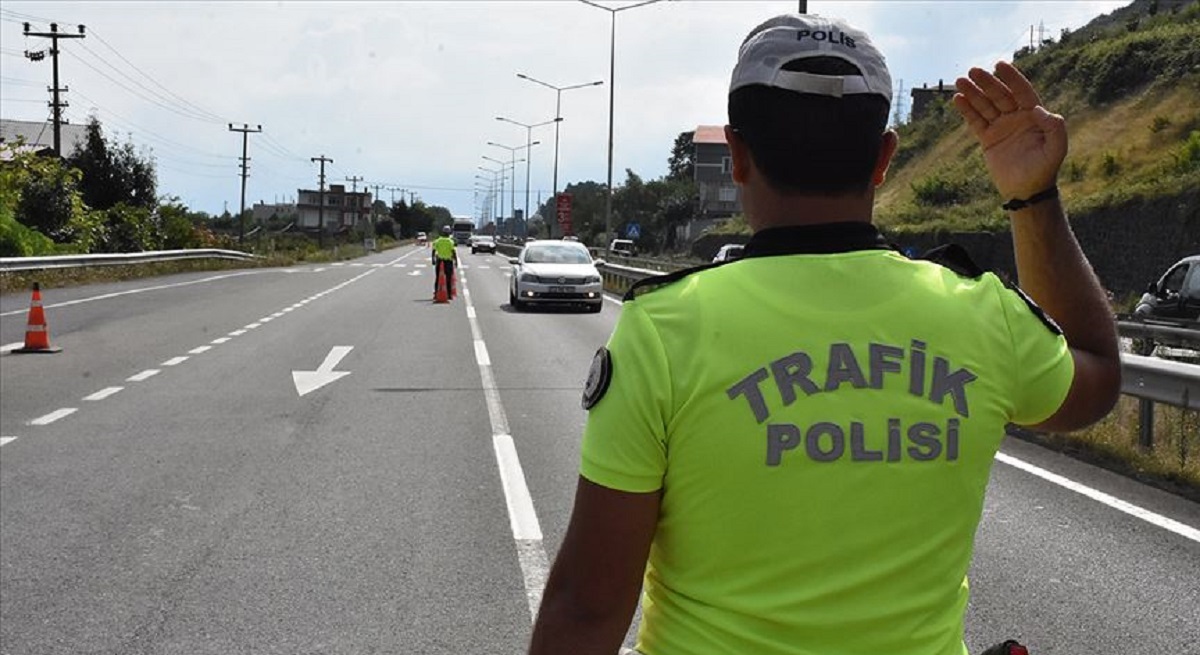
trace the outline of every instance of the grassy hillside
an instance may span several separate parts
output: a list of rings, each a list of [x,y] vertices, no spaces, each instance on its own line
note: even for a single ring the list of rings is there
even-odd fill
[[[1200,2],[1139,0],[1033,52],[1019,52],[1014,62],[1033,80],[1049,110],[1066,115],[1071,146],[1059,183],[1070,210],[1076,214],[1134,199],[1171,196],[1200,186]],[[968,230],[1003,228],[1006,220],[998,205],[1002,202],[987,178],[981,155],[953,107],[945,107],[900,128],[901,146],[887,182],[879,191],[878,222],[898,231],[939,229]]]

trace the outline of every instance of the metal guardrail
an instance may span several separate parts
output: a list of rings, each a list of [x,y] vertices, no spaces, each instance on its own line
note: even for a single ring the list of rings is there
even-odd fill
[[[137,253],[115,253],[34,257],[0,257],[0,272],[12,272],[109,265],[122,265],[193,259],[222,259],[247,261],[257,259],[256,255],[237,251],[217,249],[192,249],[185,250],[149,251]]]
[[[1153,448],[1154,404],[1161,403],[1191,410],[1200,410],[1200,365],[1189,364],[1175,361],[1122,353],[1122,376],[1121,393],[1139,398],[1139,443],[1143,449]]]
[[[1117,316],[1118,333],[1122,336],[1136,339],[1135,348],[1142,355],[1149,355],[1157,345],[1200,350],[1200,322],[1186,322],[1179,324],[1152,321],[1136,320],[1122,316]]]

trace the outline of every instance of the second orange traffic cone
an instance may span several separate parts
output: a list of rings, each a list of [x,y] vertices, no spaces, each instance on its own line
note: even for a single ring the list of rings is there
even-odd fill
[[[50,347],[48,327],[43,310],[39,284],[35,282],[33,286],[31,306],[29,311],[24,346],[12,352],[17,353],[34,353],[45,354],[61,352],[62,348]]]

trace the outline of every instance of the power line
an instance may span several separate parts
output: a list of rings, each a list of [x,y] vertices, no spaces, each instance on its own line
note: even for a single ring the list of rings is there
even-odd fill
[[[208,116],[210,120],[221,123],[227,122],[218,115],[213,112],[207,110],[175,93],[139,68],[117,50],[103,38],[101,34],[97,34],[94,29],[92,35],[103,45],[115,54],[123,61],[148,80],[181,103],[185,106],[190,108],[199,114]]]
[[[186,113],[143,94],[135,89],[131,88],[93,65],[85,59],[72,54],[72,57],[109,81],[143,100],[148,102],[182,117],[205,122],[213,122],[205,118],[200,118],[192,114]]]
[[[150,88],[140,82],[114,65],[86,46],[82,46],[83,50],[89,54],[97,60],[141,89],[166,105],[170,105],[175,107],[182,113],[189,115],[197,120],[211,122],[218,122],[218,120],[204,115],[192,110],[185,106],[180,105],[173,100]]]

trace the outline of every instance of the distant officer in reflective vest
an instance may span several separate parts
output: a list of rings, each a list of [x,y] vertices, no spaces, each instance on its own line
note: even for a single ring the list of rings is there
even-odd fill
[[[596,352],[582,400],[588,411],[574,511],[543,595],[531,645],[534,655],[618,652],[641,593],[640,653],[965,655],[966,577],[992,462],[1009,422],[1057,431],[1077,430],[1106,415],[1119,394],[1120,368],[1115,328],[1104,293],[1071,231],[1054,183],[1068,147],[1064,118],[1047,112],[1027,78],[1006,62],[959,79],[954,103],[979,143],[992,181],[1007,201],[1022,291],[977,268],[961,248],[945,248],[915,260],[893,250],[871,222],[875,189],[882,184],[897,145],[897,133],[887,129],[892,83],[885,62],[866,34],[840,20],[798,14],[779,16],[755,28],[742,44],[732,77],[725,135],[751,236],[742,259],[645,280],[631,288],[608,346]],[[1024,652],[1011,642],[994,652]]]
[[[455,266],[458,260],[456,244],[451,235],[453,230],[448,226],[441,228],[441,235],[432,242],[432,258],[435,269],[434,284],[434,292],[437,293],[437,277],[439,273],[446,276],[447,289],[454,289],[453,278]]]

